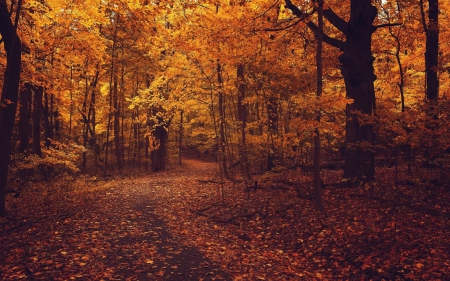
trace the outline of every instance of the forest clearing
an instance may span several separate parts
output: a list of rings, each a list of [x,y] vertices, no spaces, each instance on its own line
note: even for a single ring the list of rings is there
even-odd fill
[[[1,280],[391,280],[450,280],[450,114],[450,4],[439,0],[37,0],[0,0],[0,269]]]

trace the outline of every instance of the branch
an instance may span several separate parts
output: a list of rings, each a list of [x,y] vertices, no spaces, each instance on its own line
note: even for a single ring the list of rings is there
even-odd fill
[[[323,34],[323,41],[328,44],[335,47],[340,49],[342,52],[344,48],[344,41],[334,38],[331,37],[325,34]],[[307,24],[308,27],[313,31],[317,38],[318,27],[313,23],[314,22],[309,21]]]
[[[292,13],[300,19],[305,19],[308,14],[303,13],[298,7],[293,4],[292,4],[291,0],[285,0],[285,7],[292,11]],[[323,36],[323,41],[330,45],[338,48],[343,51],[344,43],[344,42],[340,40],[331,37],[325,34]],[[311,31],[313,31],[317,38],[318,27],[311,21],[307,21],[306,24]],[[344,21],[340,22],[341,21],[337,20],[338,16],[336,15],[337,18],[333,18],[332,14],[335,14],[331,10],[330,15],[342,29],[343,27],[341,26]],[[336,26],[338,29],[340,28]],[[332,23],[334,26],[333,22]]]
[[[387,24],[383,24],[377,25],[373,27],[375,31],[376,30],[379,28],[390,27],[396,26],[400,26],[404,23],[385,23]]]
[[[348,23],[340,17],[330,8],[327,8],[323,10],[323,14],[326,19],[334,26],[339,30],[344,33],[345,33],[348,25]]]
[[[295,22],[287,26],[278,28],[267,28],[263,30],[265,31],[280,31],[288,29],[298,24],[301,20],[302,19],[300,19]]]
[[[423,0],[420,0],[419,6],[420,6],[421,17],[422,21],[423,28],[426,34],[427,32],[428,34],[428,29],[426,24],[425,15],[424,9]]]

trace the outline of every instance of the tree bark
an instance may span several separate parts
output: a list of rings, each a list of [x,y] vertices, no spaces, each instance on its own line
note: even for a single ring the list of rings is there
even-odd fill
[[[183,135],[183,116],[184,112],[182,109],[180,112],[180,118],[179,131],[178,148],[179,152],[178,159],[179,157],[178,161],[180,166],[182,165],[182,153]]]
[[[374,180],[375,170],[375,154],[372,146],[374,142],[374,134],[372,125],[362,123],[357,113],[361,113],[369,116],[372,115],[375,109],[375,99],[374,82],[376,79],[373,66],[374,57],[372,56],[371,45],[371,36],[375,29],[372,24],[377,14],[377,9],[371,5],[371,0],[353,0],[350,18],[346,32],[346,41],[344,47],[344,52],[339,58],[341,65],[341,69],[345,82],[347,97],[353,99],[353,103],[347,105],[346,113],[347,117],[346,132],[346,142],[347,146],[345,156],[344,177],[346,178],[371,181]]]
[[[167,146],[168,134],[166,129],[165,126],[158,125],[154,130],[153,129],[152,135],[155,139],[159,141],[159,146],[155,149],[152,150],[150,154],[151,162],[151,167],[153,172],[163,171],[166,167],[167,150]]]
[[[31,86],[29,83],[25,83],[24,88],[20,92],[20,98],[19,121],[19,141],[20,139],[19,148],[19,152],[24,153],[28,151],[29,145],[30,128],[29,123],[29,102],[31,94]]]
[[[246,137],[247,113],[247,109],[244,102],[245,97],[245,93],[246,87],[244,73],[244,67],[241,63],[237,68],[238,94],[238,120],[241,121],[241,133],[240,156],[240,160],[242,173],[245,180],[250,180],[250,174],[248,164]]]
[[[115,76],[114,79],[113,99],[114,113],[114,130],[115,146],[115,150],[117,166],[119,173],[121,173],[123,169],[121,153],[120,132],[120,128],[119,124],[120,120],[120,109],[118,106],[118,93],[117,76]]]
[[[45,145],[47,149],[50,145],[53,138],[51,129],[50,120],[50,116],[51,114],[50,109],[49,100],[48,96],[47,91],[44,91],[44,99],[43,114],[44,120],[45,140]]]
[[[424,14],[423,0],[420,0],[421,9],[422,15],[422,22],[424,29],[426,37],[425,63],[426,85],[426,99],[429,101],[437,101],[438,99],[439,88],[438,71],[439,40],[439,26],[438,17],[439,13],[438,4],[438,0],[428,0],[428,4],[429,8],[428,13],[428,25],[427,25]]]
[[[40,140],[41,140],[40,129],[41,119],[42,109],[43,87],[41,86],[36,86],[38,87],[33,87],[34,93],[33,119],[33,153],[41,157],[42,157],[42,154]]]
[[[314,195],[316,206],[316,208],[323,213],[324,209],[322,199],[322,183],[320,171],[321,167],[321,144],[320,131],[318,127],[315,128],[314,143]],[[322,78],[323,72],[322,58],[323,42],[323,0],[318,0],[318,18],[317,47],[316,60],[317,72],[316,83],[317,81],[316,90],[316,95],[318,99],[321,96],[323,91],[323,82]],[[320,108],[316,114],[317,122],[317,126],[319,125],[321,117]]]
[[[217,70],[219,89],[218,97],[219,119],[219,145],[218,149],[219,149],[218,153],[220,154],[219,160],[222,167],[223,173],[224,171],[225,178],[229,179],[231,177],[230,176],[227,169],[226,160],[225,149],[226,144],[225,133],[225,118],[224,103],[224,99],[222,89],[222,75],[221,66],[219,62],[217,64]]]
[[[104,166],[104,175],[106,178],[108,166],[108,159],[109,137],[110,131],[111,117],[112,113],[111,112],[113,96],[113,79],[115,71],[115,55],[117,39],[117,33],[119,25],[120,16],[117,13],[116,20],[116,24],[113,36],[112,48],[111,53],[111,70],[109,84],[109,99],[108,120],[107,124],[106,141],[105,157]]]
[[[11,20],[6,1],[0,1],[0,32],[4,44],[4,48],[7,56],[6,65],[6,69],[4,74],[0,111],[0,216],[6,212],[6,195],[7,185],[8,167],[10,158],[11,144],[11,139],[13,128],[15,121],[15,114],[17,106],[20,79],[21,63],[21,42],[16,32],[18,16],[20,12],[21,0],[19,3],[16,13],[16,21],[14,26]]]

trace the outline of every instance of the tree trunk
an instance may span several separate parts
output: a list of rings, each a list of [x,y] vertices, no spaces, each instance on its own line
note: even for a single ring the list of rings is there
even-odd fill
[[[247,150],[246,141],[246,136],[247,114],[247,109],[244,102],[245,97],[245,93],[246,87],[244,73],[244,67],[241,63],[237,68],[238,92],[238,120],[241,121],[241,135],[240,154],[240,158],[241,168],[244,179],[250,180],[250,174],[248,164]]]
[[[115,146],[115,150],[117,166],[119,173],[121,173],[123,168],[121,158],[122,160],[121,154],[120,133],[120,128],[119,124],[120,120],[120,109],[118,106],[118,93],[117,76],[115,76],[114,79],[113,99],[114,113],[114,130]]]
[[[230,177],[227,168],[226,161],[225,148],[226,144],[225,133],[225,120],[224,103],[224,99],[222,89],[222,82],[221,66],[219,62],[217,65],[217,69],[219,88],[218,106],[219,108],[219,149],[218,153],[222,156],[219,157],[220,165],[222,165],[223,173],[224,171],[225,178],[229,179]]]
[[[371,0],[350,0],[350,18],[348,23],[335,14],[330,7],[324,8],[323,16],[333,25],[345,35],[345,42],[323,34],[323,41],[343,51],[339,58],[342,73],[346,87],[347,98],[353,99],[353,103],[346,106],[346,144],[344,174],[344,178],[356,179],[368,181],[374,180],[375,170],[375,154],[373,149],[374,137],[373,127],[359,119],[357,114],[361,113],[368,116],[373,115],[375,108],[375,98],[374,83],[376,79],[373,66],[374,59],[371,49],[371,37],[377,28],[372,24],[377,14],[377,8],[371,5]],[[287,6],[298,18],[304,18],[305,14],[289,0],[285,0]],[[311,20],[305,24],[317,34],[318,28]]]
[[[183,129],[183,115],[184,111],[182,109],[180,112],[180,116],[179,133],[178,147],[179,153],[179,157],[178,161],[180,166],[182,165],[182,153]]]
[[[8,169],[11,147],[11,139],[13,128],[15,121],[15,116],[18,98],[19,87],[21,66],[21,42],[16,32],[18,17],[20,12],[21,0],[19,3],[16,13],[16,21],[14,26],[11,20],[6,1],[0,1],[0,32],[7,57],[6,64],[6,69],[4,75],[1,99],[2,106],[0,106],[0,216],[6,212],[6,196]]]
[[[107,123],[106,142],[105,156],[104,167],[104,175],[106,178],[108,166],[108,159],[109,137],[110,131],[111,117],[112,113],[111,113],[113,94],[113,80],[115,69],[115,58],[114,60],[115,55],[117,39],[117,34],[119,23],[120,16],[117,13],[116,20],[116,24],[114,32],[112,45],[111,56],[111,70],[109,84],[109,100],[108,119]]]
[[[322,212],[324,211],[322,200],[322,183],[320,171],[321,167],[321,146],[320,131],[318,127],[315,128],[314,143],[314,194],[316,206],[317,209]],[[316,83],[317,81],[316,91],[316,95],[318,98],[322,95],[323,89],[323,82],[322,78],[323,72],[322,60],[323,38],[323,0],[318,0],[318,25],[317,40],[318,38],[317,47],[316,60],[317,72]],[[317,113],[317,120],[319,125],[321,117],[320,109]]]
[[[49,100],[47,92],[48,91],[44,91],[44,101],[43,114],[44,120],[45,140],[45,145],[47,149],[50,145],[53,137],[52,135],[50,123],[50,117],[51,113],[50,111]]]
[[[41,145],[40,142],[41,138],[40,133],[40,128],[42,109],[43,87],[41,86],[36,86],[38,87],[33,87],[34,91],[34,96],[33,117],[33,153],[39,156],[42,157]]]
[[[353,104],[348,104],[346,110],[347,119],[346,128],[346,145],[344,173],[344,178],[372,181],[375,175],[375,154],[372,146],[374,143],[374,134],[372,126],[361,121],[357,113],[361,113],[369,116],[372,115],[375,109],[375,99],[374,82],[376,79],[373,66],[374,57],[372,56],[371,45],[371,36],[375,29],[372,24],[377,14],[377,9],[371,5],[371,0],[351,0],[351,14],[345,34],[346,38],[344,46],[343,54],[338,57],[341,64],[341,70],[345,82],[347,97],[354,100]]]
[[[96,74],[91,89],[91,95],[88,113],[88,121],[90,122],[91,130],[91,140],[89,141],[91,145],[91,149],[93,149],[94,155],[94,167],[96,167],[98,163],[98,156],[100,152],[100,149],[98,144],[97,143],[95,126],[96,124],[96,111],[95,107],[96,103],[96,86],[98,82],[99,71],[97,69]]]
[[[70,71],[70,82],[71,80],[70,87],[70,95],[69,93],[70,102],[69,121],[69,125],[68,140],[70,141],[72,137],[72,126],[73,108],[73,66],[71,66]]]
[[[83,146],[86,150],[87,148],[88,141],[89,127],[90,108],[89,106],[89,111],[87,114],[87,107],[89,91],[88,80],[87,75],[85,78],[84,87],[85,87],[83,104],[82,111],[80,112],[82,117],[83,117],[84,122],[83,131]],[[82,154],[83,160],[81,164],[81,173],[85,174],[87,171],[87,154],[84,150]]]
[[[147,107],[147,117],[146,115],[147,121],[147,130],[145,134],[144,133],[145,140],[144,155],[145,159],[144,164],[144,172],[148,172],[149,171],[150,153],[149,149],[150,143],[150,130],[149,126],[151,118],[152,110],[150,107]]]
[[[24,153],[28,151],[29,145],[30,128],[29,123],[29,102],[31,94],[31,86],[29,83],[25,83],[24,87],[20,93],[20,99],[19,122],[19,138],[20,142],[19,147],[19,152]]]
[[[86,114],[87,110],[88,94],[89,93],[88,80],[87,76],[86,75],[85,82],[85,91],[81,114],[83,118],[84,122],[83,139],[83,145],[86,150],[87,148],[88,143],[89,121],[89,113]],[[82,160],[81,171],[84,175],[87,171],[87,152],[83,150],[82,156]]]
[[[163,126],[158,126],[153,130],[152,134],[154,138],[155,139],[159,141],[159,145],[156,149],[152,150],[150,154],[152,171],[155,172],[161,171],[165,169],[166,168],[167,144],[168,136],[166,128]]]
[[[437,101],[438,99],[439,86],[438,73],[438,66],[439,44],[439,26],[438,17],[439,13],[438,4],[438,0],[428,0],[428,4],[429,8],[428,13],[428,24],[427,26],[424,14],[423,0],[420,0],[421,9],[422,15],[422,22],[424,29],[426,37],[425,63],[426,85],[426,99],[429,101]]]
[[[276,162],[277,156],[277,148],[275,147],[274,140],[274,136],[276,136],[278,132],[278,114],[277,99],[274,97],[270,97],[269,101],[267,101],[267,105],[266,106],[267,110],[268,122],[268,128],[271,144],[267,157],[267,163],[266,170],[269,171],[273,169],[276,165],[275,160]]]

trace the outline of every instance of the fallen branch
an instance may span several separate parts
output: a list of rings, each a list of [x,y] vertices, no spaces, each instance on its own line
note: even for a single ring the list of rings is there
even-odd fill
[[[197,180],[198,182],[203,183],[211,183],[216,184],[220,184],[222,183],[217,181],[211,180]]]
[[[249,219],[258,214],[262,217],[264,218],[267,216],[258,210],[253,212],[232,216],[228,218],[223,218],[215,215],[211,215],[207,214],[207,213],[192,209],[189,209],[189,211],[200,216],[203,216],[208,218],[216,222],[223,223],[233,223],[236,219],[241,218],[249,218]]]
[[[217,202],[213,204],[204,208],[196,210],[198,212],[204,212],[214,207],[223,205],[222,202]]]

